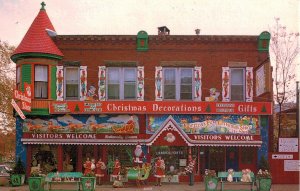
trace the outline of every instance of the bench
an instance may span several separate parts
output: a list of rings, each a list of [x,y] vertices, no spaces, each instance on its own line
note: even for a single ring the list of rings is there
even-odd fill
[[[232,176],[233,176],[233,181],[231,182],[227,182],[228,172],[218,172],[218,177],[219,181],[221,184],[221,189],[222,191],[224,190],[224,186],[225,184],[230,185],[248,185],[250,186],[250,190],[252,191],[254,190],[255,182],[255,176],[253,172],[250,172],[250,176],[252,181],[250,182],[242,182],[241,179],[243,174],[242,171],[236,171],[238,172],[234,172]]]
[[[57,172],[50,172],[52,173],[48,173],[45,179],[45,180],[47,187],[46,189],[47,191],[52,190],[51,187],[52,184],[63,184],[61,183],[68,184],[73,184],[73,183],[77,185],[76,188],[76,190],[80,191],[81,177],[84,175],[80,172],[61,172],[55,173]]]

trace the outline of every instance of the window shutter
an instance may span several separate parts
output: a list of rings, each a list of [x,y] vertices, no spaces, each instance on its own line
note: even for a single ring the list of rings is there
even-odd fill
[[[202,85],[201,79],[202,77],[201,71],[201,67],[195,67],[194,70],[194,101],[201,101],[202,91],[201,89]]]
[[[230,86],[230,68],[228,67],[222,67],[222,101],[226,102],[230,101],[230,94],[229,90]]]
[[[253,67],[246,67],[246,102],[253,102]]]
[[[64,99],[63,100],[64,94],[63,96],[64,90],[64,83],[63,85],[64,79],[64,73],[63,66],[56,66],[56,95],[57,101],[63,101]]]
[[[86,99],[87,89],[87,66],[80,66],[80,101],[84,101]]]
[[[158,101],[162,101],[162,76],[163,78],[162,71],[162,67],[160,66],[156,67],[155,68],[155,100]]]
[[[137,71],[137,100],[140,101],[144,101],[144,66],[138,66]]]
[[[106,67],[104,66],[99,66],[98,77],[98,84],[99,88],[98,89],[99,100],[101,101],[105,101],[106,99]]]

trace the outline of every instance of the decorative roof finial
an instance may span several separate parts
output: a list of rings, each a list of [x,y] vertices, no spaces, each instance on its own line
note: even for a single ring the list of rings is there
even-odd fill
[[[47,5],[43,2],[41,4],[42,6],[40,10],[45,10],[45,8],[43,8]]]

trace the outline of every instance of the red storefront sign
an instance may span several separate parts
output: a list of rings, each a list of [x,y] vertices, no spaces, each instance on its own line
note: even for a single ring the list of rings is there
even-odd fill
[[[22,92],[18,90],[14,90],[14,98],[21,101],[21,109],[26,111],[31,112],[31,95],[32,97],[31,93],[32,88],[30,84],[26,83],[24,83],[24,86],[25,92]]]
[[[153,101],[140,101],[142,102],[134,101],[87,101],[83,102],[77,101],[56,101],[50,103],[50,114],[62,114],[66,113],[79,114],[89,114],[112,113],[116,113],[120,114],[124,113],[145,114],[226,114],[261,115],[272,115],[272,102],[183,102],[167,101],[163,102]]]

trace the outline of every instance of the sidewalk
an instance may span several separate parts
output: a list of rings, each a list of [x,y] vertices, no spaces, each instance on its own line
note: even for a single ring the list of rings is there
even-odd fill
[[[142,187],[139,188],[134,184],[133,183],[126,186],[126,188],[113,188],[112,185],[107,184],[99,186],[96,187],[96,191],[205,191],[204,183],[202,182],[200,183],[195,183],[195,185],[194,186],[190,186],[186,183],[176,184],[164,184],[160,187],[154,186],[154,185],[150,183],[149,185]],[[274,184],[276,185],[272,185],[272,187],[271,191],[299,191],[299,184]],[[23,185],[25,186],[17,187],[6,187],[0,186],[0,190],[3,191],[29,191],[29,189],[28,185]],[[59,185],[54,185],[53,184],[52,189],[63,191],[70,190],[75,190],[75,185],[61,184],[57,184]],[[233,186],[225,188],[228,189],[232,189],[236,190],[241,189],[249,189],[249,187],[242,186],[238,185]]]

